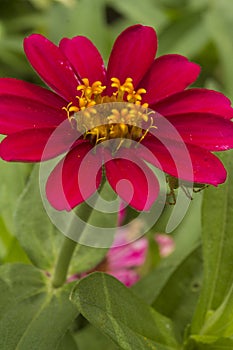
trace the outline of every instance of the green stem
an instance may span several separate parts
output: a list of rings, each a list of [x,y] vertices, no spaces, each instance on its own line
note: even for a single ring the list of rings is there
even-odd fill
[[[65,235],[64,240],[59,253],[55,267],[54,275],[52,280],[52,284],[54,288],[58,288],[62,286],[66,281],[68,271],[71,260],[75,249],[77,244],[77,242],[73,240],[66,236]],[[76,210],[76,214],[85,222],[87,222],[93,210],[93,208],[89,206],[84,202],[78,206]],[[71,235],[72,231],[73,231],[77,229],[75,219],[73,223],[72,221],[69,228],[68,236]],[[81,236],[82,232],[80,232],[79,237]]]
[[[56,265],[52,283],[53,287],[56,288],[60,287],[65,283],[68,270],[70,262],[72,258],[73,253],[77,244],[78,243],[65,236],[64,239],[61,249],[59,253]]]

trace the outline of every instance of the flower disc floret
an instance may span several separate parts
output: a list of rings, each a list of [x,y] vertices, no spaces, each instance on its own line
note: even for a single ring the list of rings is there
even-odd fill
[[[87,78],[82,79],[83,84],[77,86],[77,91],[81,91],[81,95],[76,96],[78,104],[74,105],[71,101],[67,106],[62,108],[66,111],[69,120],[76,129],[84,135],[84,139],[88,139],[94,145],[107,140],[116,139],[121,139],[117,149],[121,146],[129,147],[130,143],[123,140],[128,140],[141,141],[144,137],[145,133],[147,133],[149,129],[153,127],[153,119],[149,116],[148,107],[147,103],[141,103],[142,99],[142,94],[146,94],[146,91],[143,87],[135,91],[132,78],[127,78],[122,85],[118,78],[113,77],[111,87],[117,89],[111,96],[103,95],[106,88],[101,81],[96,81],[91,85]],[[95,106],[103,104],[103,108],[95,108]],[[143,123],[148,126],[144,129]]]

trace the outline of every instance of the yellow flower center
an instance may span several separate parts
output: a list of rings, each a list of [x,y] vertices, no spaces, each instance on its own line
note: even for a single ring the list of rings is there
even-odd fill
[[[153,124],[153,118],[149,119],[148,104],[142,102],[142,94],[146,94],[146,90],[142,88],[135,91],[132,78],[127,78],[122,86],[118,78],[113,77],[111,86],[117,90],[110,96],[102,95],[107,86],[103,86],[101,81],[95,81],[91,86],[87,78],[82,79],[83,84],[78,86],[77,90],[81,92],[79,96],[76,96],[77,102],[75,105],[71,101],[64,109],[70,122],[78,131],[83,133],[84,138],[89,140],[94,145],[107,140],[116,139],[120,139],[120,145],[118,142],[117,150],[122,145],[128,147],[132,140],[140,142],[146,135],[151,128],[156,128]],[[146,131],[143,127],[143,123],[147,124]],[[96,107],[101,104],[101,108]]]

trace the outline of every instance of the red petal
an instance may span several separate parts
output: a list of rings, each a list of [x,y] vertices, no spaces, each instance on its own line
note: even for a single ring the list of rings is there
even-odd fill
[[[116,193],[125,201],[130,205],[137,210],[149,210],[155,200],[158,196],[159,192],[159,184],[157,179],[154,174],[146,165],[146,164],[136,157],[136,152],[129,149],[124,149],[119,151],[115,159],[109,160],[105,163],[106,173],[107,178],[110,184]]]
[[[62,96],[68,101],[74,100],[76,93],[76,88],[78,84],[78,81],[68,61],[59,48],[46,38],[44,36],[37,34],[32,34],[24,40],[24,48],[28,59],[33,67],[44,81],[55,91]]]
[[[29,98],[30,100],[34,100],[54,108],[55,109],[60,109],[68,103],[66,101],[56,94],[49,90],[31,83],[16,79],[12,78],[0,78],[0,96],[5,95],[15,96]]]
[[[13,133],[27,129],[50,128],[55,128],[62,122],[66,119],[66,113],[61,109],[63,108],[56,109],[51,106],[47,105],[35,100],[28,97],[24,97],[11,95],[2,95],[0,98],[0,132],[3,134],[9,134]]]
[[[137,155],[167,173],[171,175],[187,181],[208,184],[217,185],[224,182],[226,178],[226,171],[219,159],[208,151],[197,146],[186,144],[184,147],[184,144],[170,140],[163,140],[164,144],[154,137],[147,137],[140,143],[150,151],[145,152],[145,149],[139,145],[137,149]],[[192,163],[192,168],[188,165]],[[186,145],[187,151],[184,149]]]
[[[64,159],[60,161],[51,173],[46,184],[46,192],[48,200],[53,207],[58,210],[70,210],[87,199],[96,191],[100,184],[102,175],[101,169],[102,163],[101,157],[97,154],[92,153],[92,146],[87,142],[83,142],[82,144],[70,151]]]
[[[233,123],[228,120],[216,115],[204,113],[203,114],[197,113],[191,113],[189,114],[173,115],[165,118],[172,123],[181,136],[185,143],[193,144],[207,149],[211,151],[218,151],[225,150],[233,148]],[[167,137],[166,130],[163,136]],[[160,134],[162,137],[161,129],[159,129]]]
[[[5,161],[10,161],[36,162],[41,161],[42,155],[44,160],[52,158],[66,151],[74,143],[77,133],[69,127],[66,131],[64,127],[60,130],[56,131],[56,137],[52,139],[47,148],[46,145],[49,139],[54,132],[54,128],[40,129],[29,129],[9,135],[1,142],[0,147],[0,155]],[[46,147],[46,154],[43,155],[45,148]]]
[[[133,82],[136,87],[142,78],[153,62],[156,53],[157,47],[157,39],[156,34],[153,28],[145,26],[139,25],[135,25],[128,28],[121,33],[116,40],[111,53],[108,66],[107,72],[109,84],[112,77],[117,77],[121,82],[123,84],[126,78],[129,77],[133,78]]]
[[[162,56],[156,59],[148,72],[140,83],[140,87],[144,88],[148,91],[144,96],[145,102],[152,104],[156,103],[160,100],[165,98],[175,93],[183,90],[192,83],[196,80],[200,72],[200,67],[196,64],[188,61],[184,56],[173,54]]]
[[[233,108],[231,108],[231,101],[221,93],[212,90],[197,88],[183,91],[175,94],[150,107],[165,116],[177,114],[191,113],[195,112],[200,113],[210,113],[218,115],[230,119],[233,117]]]
[[[71,64],[73,68],[77,75],[81,78],[88,78],[91,84],[96,81],[100,81],[105,84],[105,73],[104,63],[102,58],[97,48],[93,45],[91,41],[85,37],[81,36],[78,36],[71,39],[63,38],[60,43],[60,47]]]

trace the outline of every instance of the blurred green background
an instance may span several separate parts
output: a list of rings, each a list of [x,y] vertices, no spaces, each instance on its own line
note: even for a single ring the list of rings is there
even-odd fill
[[[158,55],[169,53],[179,53],[200,64],[203,70],[195,85],[214,89],[225,93],[228,97],[233,99],[233,1],[229,0],[9,0],[0,0],[0,77],[13,77],[33,82],[41,85],[43,84],[26,60],[23,50],[23,38],[32,33],[41,33],[57,44],[62,37],[70,37],[78,35],[84,35],[90,38],[98,48],[102,54],[106,63],[114,40],[121,31],[128,26],[138,23],[153,26],[157,31],[159,42]],[[27,261],[26,257],[16,240],[14,236],[14,213],[18,198],[24,187],[31,169],[31,165],[25,164],[12,164],[0,162],[0,262],[15,261]]]

